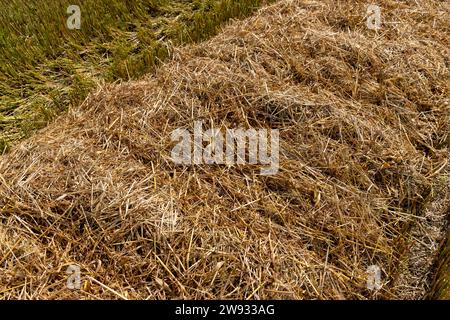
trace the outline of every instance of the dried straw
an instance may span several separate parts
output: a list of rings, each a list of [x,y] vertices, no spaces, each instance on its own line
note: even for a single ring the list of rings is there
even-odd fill
[[[434,244],[442,234],[414,236],[412,230],[427,220],[423,209],[434,198],[436,186],[448,185],[450,122],[448,68],[448,8],[444,1],[380,1],[384,24],[379,31],[366,29],[366,1],[308,1],[284,0],[264,8],[246,21],[236,21],[208,42],[175,50],[172,60],[144,81],[104,86],[78,107],[0,159],[0,297],[8,299],[108,299],[211,299],[300,299],[305,298],[340,299],[420,297],[427,285],[416,281],[424,275],[408,273],[408,261],[424,252],[409,250],[425,236]],[[170,158],[170,133],[178,127],[192,129],[195,120],[203,120],[206,127],[230,128],[241,127],[280,129],[280,172],[273,176],[260,176],[259,166],[175,165]],[[66,268],[73,263],[81,267],[83,284],[80,290],[66,289]],[[382,269],[382,288],[376,292],[366,289],[367,268],[374,264]],[[441,226],[450,208],[447,192],[434,215]],[[432,258],[434,249],[425,253]],[[419,290],[407,290],[412,285]]]

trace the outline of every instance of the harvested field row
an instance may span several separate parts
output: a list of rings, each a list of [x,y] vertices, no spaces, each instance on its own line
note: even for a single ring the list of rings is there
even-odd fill
[[[368,30],[365,23],[366,1],[314,1],[284,0],[262,9],[250,19],[233,23],[208,42],[175,50],[173,59],[145,80],[103,87],[77,107],[0,159],[0,298],[163,299],[373,299],[422,298],[429,292],[431,272],[450,209],[449,177],[450,123],[448,68],[448,7],[443,1],[377,1],[383,9],[383,27],[380,31]],[[259,165],[176,165],[171,158],[171,131],[182,127],[193,131],[194,121],[203,121],[206,128],[259,128],[280,130],[280,161],[277,175],[260,176]],[[80,291],[66,288],[68,265],[80,266],[83,280]],[[382,272],[380,290],[367,289],[367,268],[377,265]]]

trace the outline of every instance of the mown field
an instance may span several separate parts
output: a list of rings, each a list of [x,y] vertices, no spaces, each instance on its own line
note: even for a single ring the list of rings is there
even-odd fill
[[[207,38],[216,32],[221,24],[232,18],[240,18],[248,15],[266,1],[260,0],[242,0],[238,1],[224,0],[189,1],[147,0],[77,0],[55,0],[43,2],[36,0],[0,0],[0,87],[0,152],[4,152],[7,147],[32,134],[37,129],[41,128],[63,111],[72,105],[78,105],[98,83],[139,78],[144,74],[152,71],[159,63],[170,55],[170,47]],[[69,30],[66,22],[69,16],[67,9],[69,5],[78,5],[81,10],[81,28],[77,30]]]
[[[153,72],[177,47],[211,37],[230,19],[248,16],[268,0],[209,0],[205,1],[123,0],[48,1],[0,0],[0,255],[0,299],[120,298],[159,299],[185,298],[288,299],[384,299],[449,298],[449,240],[442,235],[448,232],[450,139],[448,65],[447,8],[441,3],[426,0],[407,3],[379,0],[385,23],[380,31],[366,29],[366,1],[281,1],[242,21],[232,24],[212,39],[180,50],[150,78],[114,85],[106,84],[137,79]],[[189,126],[194,119],[209,119],[211,127],[255,126],[280,129],[282,143],[279,173],[273,177],[260,176],[250,167],[176,167],[169,159],[171,129]],[[79,265],[84,275],[81,291],[66,290],[66,266]],[[367,266],[380,266],[383,285],[377,292],[367,288]],[[72,31],[66,27],[68,5],[81,6],[81,29]],[[9,148],[30,136],[16,148]],[[72,108],[56,121],[55,117]]]

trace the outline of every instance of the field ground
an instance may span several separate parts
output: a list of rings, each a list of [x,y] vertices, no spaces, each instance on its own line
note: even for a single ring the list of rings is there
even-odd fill
[[[426,0],[406,2],[378,0],[383,12],[383,27],[375,32],[365,25],[367,1],[282,0],[263,8],[245,20],[233,22],[210,40],[182,47],[184,43],[208,38],[224,20],[251,13],[260,1],[136,1],[114,2],[84,1],[86,27],[74,33],[64,29],[66,1],[47,9],[33,2],[0,0],[3,7],[1,25],[1,118],[3,146],[30,136],[0,157],[0,298],[7,299],[178,299],[392,299],[449,298],[449,245],[444,242],[450,209],[450,141],[448,4]],[[180,128],[192,129],[196,120],[203,120],[205,129],[243,127],[280,129],[280,171],[274,176],[261,176],[258,165],[176,165],[171,158],[171,131]],[[83,282],[80,290],[68,290],[66,268],[72,265],[80,266]],[[373,291],[367,287],[367,269],[377,265],[381,271],[381,289]],[[18,13],[19,5],[26,6],[47,24]],[[36,134],[30,135],[66,109],[65,113]]]

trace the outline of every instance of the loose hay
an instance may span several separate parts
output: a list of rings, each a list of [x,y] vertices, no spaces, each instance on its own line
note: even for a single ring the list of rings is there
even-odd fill
[[[0,297],[62,299],[70,298],[229,299],[305,298],[342,299],[421,297],[428,284],[407,270],[414,251],[409,249],[425,235],[411,232],[424,218],[425,207],[434,195],[435,182],[448,174],[450,120],[448,77],[448,9],[444,2],[420,1],[410,2],[378,1],[383,10],[383,28],[377,32],[365,28],[365,1],[283,1],[260,10],[253,18],[227,26],[220,35],[205,43],[176,50],[174,59],[145,81],[106,86],[91,96],[83,104],[0,159]],[[203,120],[207,127],[229,128],[244,127],[280,129],[280,170],[276,176],[260,176],[257,166],[179,166],[172,163],[170,133],[178,127],[191,129],[195,120]],[[81,267],[83,283],[81,290],[67,290],[65,269],[72,263]],[[382,269],[382,289],[373,292],[366,288],[368,266],[377,265]],[[442,223],[450,208],[446,197],[436,213]],[[429,240],[434,244],[441,235],[437,231]],[[404,289],[413,284],[418,290]],[[433,257],[436,249],[426,253]]]

